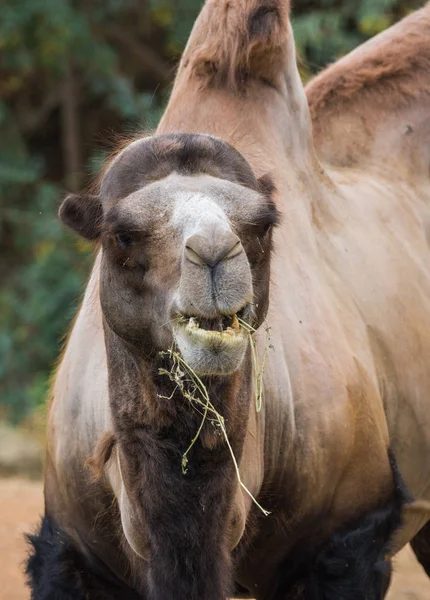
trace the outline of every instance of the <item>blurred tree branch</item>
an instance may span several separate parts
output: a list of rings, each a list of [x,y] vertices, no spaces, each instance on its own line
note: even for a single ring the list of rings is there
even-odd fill
[[[142,67],[150,71],[160,84],[166,84],[172,79],[172,70],[166,65],[165,61],[148,46],[136,39],[130,31],[120,25],[112,24],[103,27],[103,32],[107,37],[120,43],[131,53],[136,56],[141,63]]]
[[[42,127],[54,109],[57,108],[60,103],[61,96],[58,89],[54,89],[49,92],[46,95],[39,106],[32,106],[29,101],[27,96],[23,95],[19,95],[15,105],[16,109],[16,118],[20,131],[24,134],[31,134]]]
[[[69,60],[66,66],[62,87],[62,97],[61,101],[62,105],[61,115],[63,155],[66,187],[72,191],[76,191],[80,187],[82,163],[80,137],[79,106],[78,96],[79,92],[76,74],[72,62]]]

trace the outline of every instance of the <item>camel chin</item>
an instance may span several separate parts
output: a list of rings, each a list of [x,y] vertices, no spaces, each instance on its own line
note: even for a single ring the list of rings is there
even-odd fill
[[[244,359],[248,343],[249,336],[244,327],[239,324],[236,315],[227,318],[228,324],[224,329],[221,322],[226,319],[220,319],[220,330],[208,329],[194,317],[180,320],[175,332],[175,341],[184,360],[191,369],[199,376],[216,376],[229,375],[238,370]]]

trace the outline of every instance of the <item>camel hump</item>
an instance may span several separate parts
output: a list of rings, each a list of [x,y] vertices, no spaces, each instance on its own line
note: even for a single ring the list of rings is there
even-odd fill
[[[207,0],[203,10],[195,25],[180,66],[190,69],[192,74],[198,77],[203,85],[211,85],[219,87],[227,87],[237,90],[251,78],[261,80],[274,87],[278,87],[278,82],[283,73],[287,49],[287,39],[292,36],[289,24],[289,0]]]
[[[386,167],[389,163],[398,173],[399,161],[413,172],[428,178],[430,127],[429,109],[430,105],[430,2],[421,9],[410,14],[401,21],[353,51],[315,77],[306,87],[306,91],[313,123],[314,142],[321,158],[335,166],[350,166],[380,160]]]

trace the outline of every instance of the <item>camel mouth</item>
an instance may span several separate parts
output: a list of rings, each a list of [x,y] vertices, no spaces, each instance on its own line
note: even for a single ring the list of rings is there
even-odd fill
[[[182,315],[179,319],[175,334],[176,341],[183,357],[197,373],[207,375],[231,374],[238,369],[244,357],[248,342],[249,334],[246,326],[246,322],[243,318],[247,312],[247,306],[235,313],[210,319],[193,316]]]
[[[226,340],[232,340],[236,336],[243,333],[247,329],[248,325],[246,321],[250,308],[246,303],[240,310],[235,313],[224,315],[223,314],[215,318],[208,318],[185,315],[181,315],[178,320],[180,327],[185,327],[189,334],[199,336],[203,339],[212,337],[215,339],[223,338]]]
[[[237,314],[236,314],[221,317],[214,319],[205,319],[194,317],[185,318],[185,327],[193,333],[197,333],[197,329],[201,335],[213,334],[217,336],[221,336],[225,335],[232,336],[241,330]]]

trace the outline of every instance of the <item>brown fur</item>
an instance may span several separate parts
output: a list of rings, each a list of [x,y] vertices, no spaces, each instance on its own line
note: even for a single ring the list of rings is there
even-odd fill
[[[313,122],[314,141],[321,158],[335,165],[351,166],[364,162],[386,162],[388,155],[394,168],[407,168],[411,171],[422,171],[428,159],[422,152],[429,126],[430,82],[428,74],[430,70],[430,3],[424,8],[409,16],[386,32],[378,36],[324,71],[308,84],[306,90]]]
[[[233,91],[243,87],[249,77],[262,80],[273,86],[277,87],[280,74],[280,67],[285,59],[289,4],[280,0],[234,0],[225,0],[221,1],[209,0],[196,25],[205,37],[194,36],[193,45],[184,55],[183,64],[200,79],[202,85],[227,86]],[[219,37],[218,32],[221,26],[223,30],[223,36]]]
[[[113,204],[134,191],[150,183],[162,180],[174,171],[191,174],[196,173],[204,173],[214,177],[228,180],[258,191],[259,186],[254,174],[242,157],[234,148],[216,139],[203,136],[174,135],[170,136],[143,138],[137,138],[134,145],[121,153],[117,153],[115,158],[110,161],[109,168],[105,171],[100,190],[103,200]]]
[[[336,63],[311,82],[306,89],[312,118],[324,119],[332,113],[357,104],[360,111],[365,110],[367,105],[374,114],[375,104],[385,109],[395,109],[409,104],[425,95],[430,96],[430,46],[429,42],[430,32],[430,4],[413,14],[393,29],[384,44],[384,37],[376,44],[376,37],[368,47],[364,46],[345,59]]]
[[[116,439],[113,432],[105,432],[97,442],[95,448],[93,455],[86,460],[85,466],[90,469],[95,480],[100,479],[103,475],[105,467],[110,460],[116,444]]]

